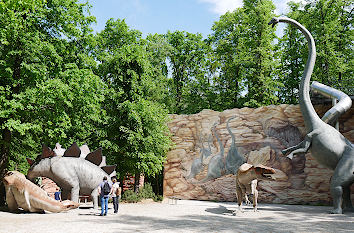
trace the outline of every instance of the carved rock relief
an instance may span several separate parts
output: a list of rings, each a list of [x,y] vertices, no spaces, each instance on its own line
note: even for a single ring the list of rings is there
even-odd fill
[[[220,152],[220,147],[216,137],[212,133],[212,128],[215,123],[215,131],[220,138],[224,151],[225,158],[232,142],[231,136],[227,130],[226,123],[228,119],[235,116],[229,123],[231,130],[235,137],[237,150],[240,155],[244,156],[247,162],[254,165],[262,164],[276,169],[276,181],[260,181],[258,186],[259,194],[259,201],[269,203],[306,204],[331,204],[331,199],[329,188],[329,180],[334,172],[318,164],[316,160],[311,157],[311,153],[301,154],[291,160],[282,155],[281,150],[297,144],[302,141],[306,133],[301,112],[298,105],[280,105],[278,106],[266,106],[255,109],[249,108],[235,109],[218,112],[210,110],[204,110],[198,114],[188,115],[171,115],[169,126],[175,146],[168,154],[164,169],[164,197],[172,196],[184,199],[228,201],[236,201],[235,178],[234,174],[228,174],[206,182],[200,182],[206,177],[208,169],[208,163],[212,157]],[[354,141],[354,107],[340,118],[340,130],[350,141]],[[203,166],[198,174],[190,178],[192,163],[201,156],[201,149],[210,147],[211,155],[203,160]],[[317,113],[321,116],[332,106],[315,106]],[[352,194],[354,189],[352,185]]]

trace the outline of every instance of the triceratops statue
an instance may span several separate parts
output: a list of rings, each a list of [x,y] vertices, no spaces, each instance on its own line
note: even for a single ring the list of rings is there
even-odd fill
[[[105,158],[102,154],[102,147],[93,152],[90,152],[88,146],[84,145],[79,148],[77,144],[75,143],[68,148],[63,154],[58,153],[60,146],[57,142],[56,149],[53,150],[45,145],[43,145],[42,152],[34,161],[28,158],[26,159],[30,165],[27,176],[31,180],[37,177],[47,177],[53,180],[62,190],[62,195],[63,199],[67,198],[70,194],[72,202],[73,201],[78,203],[79,195],[91,195],[95,209],[98,209],[98,186],[102,181],[104,176],[111,177],[115,175],[115,171],[116,165],[106,166]]]

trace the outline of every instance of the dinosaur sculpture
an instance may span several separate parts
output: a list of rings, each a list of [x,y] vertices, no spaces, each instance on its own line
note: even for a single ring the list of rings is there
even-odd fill
[[[307,132],[308,132],[302,145],[293,147],[285,152],[293,151],[293,153],[311,151],[312,156],[321,164],[335,171],[331,179],[330,187],[334,208],[330,213],[337,214],[342,214],[342,203],[343,207],[353,211],[353,207],[350,198],[350,186],[354,181],[354,177],[353,173],[354,169],[354,148],[353,144],[334,128],[330,125],[321,120],[315,111],[311,101],[309,93],[310,87],[310,80],[315,62],[316,55],[315,42],[308,30],[295,20],[281,17],[282,18],[273,18],[269,23],[274,27],[276,23],[283,22],[288,23],[296,27],[303,33],[307,40],[309,49],[308,59],[300,85],[299,92],[299,102],[305,125]]]
[[[236,187],[237,199],[239,207],[239,211],[243,212],[242,207],[242,200],[244,196],[248,203],[247,194],[253,194],[253,203],[254,211],[257,211],[257,203],[258,193],[257,188],[258,180],[275,180],[272,178],[272,174],[275,174],[275,170],[269,167],[261,165],[254,166],[247,163],[243,163],[239,168],[237,172],[236,179]]]
[[[338,119],[340,115],[341,115],[348,110],[349,110],[352,104],[351,98],[346,94],[341,91],[327,86],[318,82],[314,81],[311,85],[311,90],[324,96],[327,97],[338,100],[339,102],[326,112],[321,119],[326,123],[333,125]]]
[[[200,173],[204,166],[204,159],[208,157],[212,154],[210,144],[210,138],[209,136],[208,143],[208,147],[210,148],[204,148],[203,141],[201,140],[202,147],[200,150],[200,157],[197,158],[193,160],[190,173],[186,178],[188,179],[195,178],[195,176],[199,173]]]
[[[6,200],[10,211],[16,211],[19,207],[26,211],[33,212],[40,212],[47,211],[56,213],[59,212],[66,211],[71,209],[78,208],[79,204],[75,202],[68,200],[62,202],[55,200],[47,195],[45,191],[30,181],[26,179],[25,175],[19,172],[15,171],[10,171],[6,173],[3,181],[5,185],[6,193]]]
[[[200,182],[206,182],[210,180],[218,178],[225,174],[225,165],[224,152],[224,148],[222,143],[218,135],[215,130],[216,124],[214,124],[212,128],[213,133],[214,133],[217,140],[219,144],[220,148],[220,152],[212,157],[209,162],[207,174],[206,177]]]
[[[333,125],[338,118],[342,114],[350,108],[352,103],[350,97],[344,93],[340,91],[320,83],[314,81],[311,86],[314,91],[326,96],[337,99],[340,101],[325,113],[321,119],[324,122]],[[304,140],[297,145],[283,150],[281,151],[285,155],[290,152],[290,153],[287,157],[291,159],[293,158],[293,156],[299,153],[305,153],[310,149],[312,133],[307,134],[304,139]]]
[[[75,142],[73,145],[64,152],[63,156],[57,156],[51,149],[44,145],[42,149],[42,154],[37,157],[35,161],[28,159],[27,160],[31,166],[27,175],[30,180],[40,176],[44,176],[51,179],[62,188],[64,198],[70,194],[72,201],[78,202],[79,194],[86,195],[91,195],[95,209],[98,209],[98,186],[102,181],[104,176],[108,177],[113,174],[116,166],[105,166],[99,167],[98,165],[102,164],[103,157],[102,156],[102,148],[88,154],[84,157],[80,157],[81,151]]]
[[[246,162],[246,159],[241,155],[238,152],[235,141],[235,137],[231,130],[229,126],[229,122],[236,117],[234,116],[230,118],[229,118],[227,122],[227,129],[232,139],[232,141],[227,155],[226,158],[225,167],[226,165],[226,174],[236,174],[238,169],[242,164]]]

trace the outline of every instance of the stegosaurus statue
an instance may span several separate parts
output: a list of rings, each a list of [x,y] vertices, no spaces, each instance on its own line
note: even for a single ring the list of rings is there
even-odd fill
[[[105,156],[102,156],[102,147],[92,152],[91,153],[87,145],[84,145],[79,148],[75,142],[66,150],[62,148],[58,142],[55,149],[53,150],[45,145],[42,148],[42,153],[34,161],[28,158],[26,159],[30,165],[27,176],[31,180],[37,177],[47,177],[53,180],[62,190],[62,196],[64,200],[70,196],[72,201],[78,202],[79,195],[91,195],[95,209],[98,208],[98,186],[102,181],[104,176],[109,177],[115,176],[115,171],[116,165],[106,165],[106,161]]]

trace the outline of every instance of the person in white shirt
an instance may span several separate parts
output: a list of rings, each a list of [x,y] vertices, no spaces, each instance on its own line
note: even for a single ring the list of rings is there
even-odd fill
[[[112,200],[113,198],[114,213],[118,213],[119,203],[119,201],[121,193],[121,188],[119,186],[120,183],[119,182],[118,183],[116,178],[113,178],[112,181],[113,182],[111,194]]]

